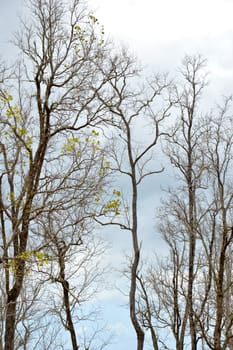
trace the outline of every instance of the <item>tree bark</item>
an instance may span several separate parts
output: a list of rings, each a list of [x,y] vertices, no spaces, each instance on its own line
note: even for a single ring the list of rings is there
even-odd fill
[[[74,326],[70,307],[69,294],[69,284],[67,280],[65,278],[65,268],[64,253],[60,248],[59,253],[59,260],[60,272],[59,281],[62,285],[64,302],[66,315],[66,329],[69,331],[71,339],[72,345],[72,350],[78,350],[79,348],[77,342],[77,340]]]
[[[137,337],[137,350],[143,350],[144,344],[144,332],[141,327],[138,321],[136,313],[136,293],[137,285],[136,287],[137,276],[137,272],[140,259],[140,250],[138,241],[137,226],[137,189],[135,169],[132,162],[131,164],[132,168],[132,193],[133,191],[132,198],[132,232],[133,250],[134,254],[133,261],[131,268],[131,275],[130,298],[130,314],[131,320],[135,330]],[[130,152],[130,158],[132,161],[131,154],[131,149]]]

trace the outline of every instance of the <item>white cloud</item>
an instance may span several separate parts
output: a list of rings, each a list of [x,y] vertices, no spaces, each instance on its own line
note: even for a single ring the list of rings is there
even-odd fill
[[[227,70],[232,63],[233,50],[232,46],[233,26],[232,18],[233,8],[233,1],[227,0],[158,0],[121,0],[117,1],[111,0],[89,0],[90,5],[93,9],[97,9],[96,13],[100,20],[104,25],[107,32],[113,37],[129,45],[130,50],[134,52],[144,64],[154,66],[156,70],[167,70],[174,69],[185,54],[194,54],[199,52],[210,60],[219,61],[222,67]]]
[[[111,0],[90,0],[91,7],[98,9],[97,12],[107,27],[111,31],[122,37],[129,38],[133,38],[139,41],[149,41],[153,38],[160,41],[169,40],[169,41],[184,37],[191,36],[195,37],[199,36],[214,35],[232,30],[232,22],[231,17],[233,9],[233,2],[218,0],[198,0],[194,1],[190,0],[144,0],[143,2],[139,0],[130,1],[120,0],[118,2]]]

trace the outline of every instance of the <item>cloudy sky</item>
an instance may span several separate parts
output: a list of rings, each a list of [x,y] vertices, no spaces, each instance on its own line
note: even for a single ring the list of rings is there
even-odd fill
[[[104,24],[107,31],[114,37],[128,45],[132,52],[138,56],[142,64],[156,71],[166,70],[170,71],[178,65],[185,54],[193,54],[200,53],[207,58],[211,81],[218,84],[217,93],[221,93],[226,91],[231,88],[231,83],[233,75],[233,65],[232,61],[233,53],[233,24],[232,20],[233,6],[233,0],[146,0],[142,1],[138,0],[90,0],[89,2],[96,11],[100,19]]]
[[[133,54],[137,55],[142,65],[146,67],[147,72],[174,71],[185,54],[193,54],[200,53],[207,59],[210,84],[208,89],[210,104],[217,102],[221,95],[233,93],[233,23],[232,19],[233,9],[233,0],[109,0],[89,0],[90,5],[105,28],[107,35],[129,47]],[[128,310],[122,306],[124,299],[119,292],[113,290],[102,293],[101,298],[105,306],[105,311],[104,315],[111,329],[117,333],[116,343],[109,346],[109,350],[122,350],[135,349],[135,341],[134,334],[128,319]],[[161,195],[160,187],[162,180],[167,179],[169,175],[165,174],[146,184],[142,192],[142,201],[140,207],[140,213],[141,217],[140,226],[145,233],[145,246],[154,246],[158,253],[162,248],[162,243],[158,242],[155,232],[154,211]],[[8,42],[11,34],[17,27],[17,16],[20,12],[24,0],[0,0],[1,5],[0,20],[0,47],[2,51],[2,56],[11,52]],[[130,238],[115,230],[108,230],[107,235],[113,247],[107,259],[112,259],[113,266],[117,267],[119,263],[123,264],[124,256],[130,245]],[[151,349],[150,345],[146,344],[145,350]],[[153,193],[149,190],[153,185]]]

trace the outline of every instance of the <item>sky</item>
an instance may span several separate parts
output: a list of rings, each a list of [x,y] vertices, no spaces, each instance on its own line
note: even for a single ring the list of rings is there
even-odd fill
[[[228,95],[233,93],[233,23],[232,19],[233,7],[233,0],[102,0],[89,0],[90,7],[95,11],[95,15],[104,26],[106,34],[114,40],[127,46],[132,53],[138,57],[139,61],[145,68],[147,73],[170,71],[175,72],[185,54],[201,54],[207,59],[209,76],[208,98],[205,102],[208,106],[218,102],[222,95]],[[99,301],[104,305],[104,317],[110,328],[117,333],[113,344],[108,346],[108,350],[132,350],[136,348],[134,333],[129,321],[128,310],[124,307],[125,299],[117,289],[112,288],[103,292],[99,297]],[[155,209],[162,195],[161,186],[169,183],[169,173],[165,171],[165,173],[147,181],[141,190],[140,215],[140,228],[144,233],[145,259],[148,252],[148,247],[160,254],[163,253],[164,246],[155,230]],[[1,7],[0,18],[0,48],[2,52],[2,56],[13,52],[8,43],[12,33],[17,27],[18,21],[17,17],[20,13],[23,0],[0,0]],[[112,246],[106,257],[112,264],[113,270],[125,265],[125,256],[130,248],[130,237],[114,228],[108,230],[105,234]],[[118,287],[122,287],[119,274],[112,272],[112,276]],[[146,343],[145,350],[151,350],[150,344]]]
[[[89,2],[92,8],[96,9],[96,13],[101,22],[105,25],[106,31],[110,33],[112,37],[127,45],[132,52],[139,58],[139,60],[147,69],[155,71],[170,71],[175,69],[180,63],[185,54],[192,54],[201,53],[208,61],[208,66],[212,83],[211,87],[218,93],[224,93],[231,89],[231,83],[233,75],[233,67],[232,63],[233,49],[233,42],[232,38],[233,30],[232,16],[233,10],[233,0],[146,0],[142,1],[138,0],[90,0]]]

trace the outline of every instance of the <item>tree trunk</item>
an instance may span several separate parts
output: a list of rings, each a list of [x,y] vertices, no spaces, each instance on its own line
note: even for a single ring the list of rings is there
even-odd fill
[[[66,315],[66,329],[69,331],[71,339],[72,345],[72,350],[78,350],[79,348],[77,342],[77,340],[74,326],[70,307],[69,292],[69,284],[67,280],[65,278],[65,260],[64,262],[65,256],[64,258],[65,253],[60,248],[59,250],[59,256],[60,274],[59,278],[60,277],[59,281],[62,285],[64,302]]]
[[[224,279],[225,263],[226,257],[225,255],[227,243],[227,232],[226,227],[223,233],[223,234],[221,251],[219,259],[219,265],[218,278],[217,285],[216,306],[216,322],[214,332],[214,349],[217,350],[221,350],[221,343],[222,323],[223,313],[224,291]]]
[[[137,251],[134,251],[134,258],[133,263],[131,269],[131,279],[130,294],[129,299],[130,297],[130,315],[131,321],[134,327],[137,337],[137,350],[143,350],[144,344],[144,333],[138,321],[136,313],[135,304],[136,286],[137,270],[139,262],[140,256],[139,248]],[[133,239],[135,242],[135,238],[133,235]]]
[[[14,350],[14,341],[15,331],[16,311],[16,303],[17,297],[11,298],[8,296],[6,311],[5,339],[5,345],[4,350]]]
[[[137,221],[137,190],[136,177],[135,168],[132,160],[131,147],[129,150],[129,158],[131,162],[132,178],[132,229],[133,253],[134,253],[133,262],[131,268],[131,275],[130,298],[130,313],[131,321],[135,330],[137,337],[137,350],[143,350],[144,344],[144,332],[139,323],[136,312],[136,300],[135,302],[136,295],[136,291],[137,271],[140,259],[140,250],[138,242]],[[130,141],[130,136],[128,138]]]

